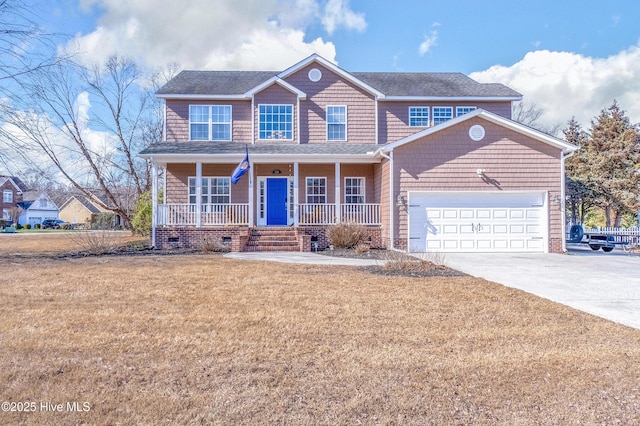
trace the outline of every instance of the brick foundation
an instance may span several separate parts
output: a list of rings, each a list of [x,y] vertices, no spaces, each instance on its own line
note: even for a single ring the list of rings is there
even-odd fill
[[[161,250],[180,249],[202,249],[208,246],[221,247],[234,252],[244,251],[250,236],[250,229],[245,227],[197,228],[193,227],[161,227],[156,230],[156,248]],[[295,235],[297,236],[298,250],[304,252],[327,249],[330,244],[326,236],[326,226],[308,226],[295,228]],[[367,226],[370,240],[370,247],[376,249],[386,248],[382,238],[382,230],[380,226]]]

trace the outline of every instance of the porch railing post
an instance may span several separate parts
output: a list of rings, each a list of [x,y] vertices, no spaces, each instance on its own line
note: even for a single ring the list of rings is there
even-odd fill
[[[201,220],[202,210],[201,206],[202,202],[202,163],[197,161],[196,166],[196,201],[195,224],[197,228],[201,228]]]
[[[336,217],[335,222],[340,224],[342,215],[341,214],[341,204],[340,200],[341,194],[341,181],[340,164],[338,161],[335,165],[335,213]]]

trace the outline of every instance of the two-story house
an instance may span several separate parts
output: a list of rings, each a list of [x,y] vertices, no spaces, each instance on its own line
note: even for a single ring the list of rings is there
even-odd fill
[[[4,219],[6,223],[10,224],[16,222],[19,212],[18,203],[22,202],[24,192],[28,191],[28,187],[18,178],[14,176],[8,176],[0,175],[0,192],[2,192],[2,198],[0,201],[0,207],[2,214],[2,219]]]
[[[153,244],[158,248],[194,246],[213,235],[231,243],[232,250],[308,250],[327,247],[325,232],[328,225],[348,221],[367,226],[373,247],[414,251],[493,251],[562,252],[564,247],[564,161],[577,147],[511,120],[511,102],[521,100],[520,94],[501,84],[481,84],[460,73],[426,73],[348,72],[315,54],[281,72],[227,71],[182,71],[156,93],[165,103],[165,140],[142,151],[140,156],[151,161],[154,193],[160,189],[158,175],[164,175],[164,203],[153,202]],[[248,153],[250,169],[235,185],[231,181],[231,175]]]

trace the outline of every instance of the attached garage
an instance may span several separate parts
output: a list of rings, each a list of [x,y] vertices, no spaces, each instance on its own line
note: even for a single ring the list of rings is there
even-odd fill
[[[518,192],[514,191],[440,192],[425,192],[417,191],[408,193],[408,201],[409,251],[416,252],[547,252],[548,221],[547,193],[542,191]]]

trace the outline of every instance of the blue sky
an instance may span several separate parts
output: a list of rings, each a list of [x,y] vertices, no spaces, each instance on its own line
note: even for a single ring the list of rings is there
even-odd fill
[[[61,47],[81,53],[87,62],[101,61],[114,52],[131,57],[148,69],[173,62],[190,69],[285,69],[312,53],[318,53],[349,71],[460,71],[482,82],[501,82],[521,92],[527,101],[543,109],[542,124],[564,123],[573,116],[587,128],[591,119],[616,99],[634,122],[640,122],[640,27],[640,8],[635,0],[583,1],[563,0],[545,1],[460,1],[448,2],[425,0],[129,0],[35,0],[45,28],[69,35],[60,39]]]

